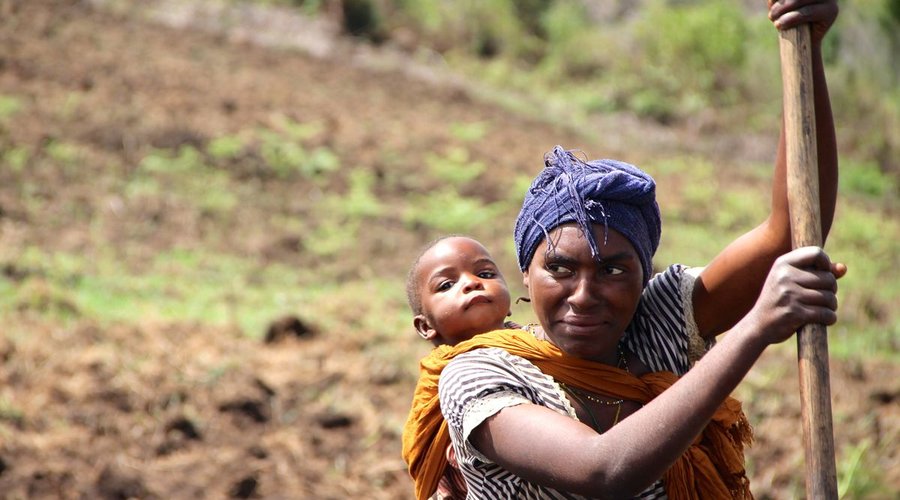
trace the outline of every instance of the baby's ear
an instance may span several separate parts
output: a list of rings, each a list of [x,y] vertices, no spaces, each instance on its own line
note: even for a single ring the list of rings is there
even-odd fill
[[[437,337],[437,331],[431,327],[427,318],[423,314],[418,314],[413,319],[414,326],[418,334],[425,340],[432,341]]]

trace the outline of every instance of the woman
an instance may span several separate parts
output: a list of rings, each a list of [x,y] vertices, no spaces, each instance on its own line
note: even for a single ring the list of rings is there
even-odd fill
[[[790,227],[787,209],[783,134],[776,160],[771,214],[765,222],[731,244],[701,271],[675,265],[651,279],[651,259],[659,242],[660,224],[653,179],[633,166],[610,160],[583,162],[559,146],[545,157],[545,167],[528,192],[514,230],[519,262],[539,326],[530,334],[513,331],[496,332],[435,351],[422,361],[422,375],[404,435],[404,451],[420,499],[430,495],[446,462],[440,459],[449,436],[472,498],[568,498],[582,496],[609,498],[738,498],[751,496],[743,467],[743,444],[749,441],[749,429],[737,402],[728,397],[768,344],[785,341],[804,323],[834,324],[836,280],[847,268],[832,264],[819,247],[790,251]],[[821,40],[838,13],[835,1],[787,1],[770,5],[770,17],[779,29],[812,22],[816,113],[823,234],[830,228],[835,203],[837,170],[834,130],[820,53]],[[731,332],[692,366],[692,354],[726,330]]]

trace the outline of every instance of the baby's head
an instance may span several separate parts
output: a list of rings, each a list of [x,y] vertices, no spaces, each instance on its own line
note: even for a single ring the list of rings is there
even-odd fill
[[[446,344],[453,345],[471,338],[477,334],[503,328],[504,320],[509,314],[511,302],[508,287],[498,267],[484,246],[474,239],[463,236],[447,236],[430,243],[416,260],[409,273],[407,281],[407,296],[413,315],[413,323],[420,336],[436,345]]]

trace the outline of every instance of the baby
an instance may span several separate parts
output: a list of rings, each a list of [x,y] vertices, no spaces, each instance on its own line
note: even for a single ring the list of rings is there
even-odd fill
[[[446,344],[453,345],[471,338],[477,334],[509,327],[504,320],[510,313],[511,300],[508,287],[502,274],[484,246],[472,238],[454,235],[441,238],[429,244],[416,260],[409,273],[407,281],[407,296],[413,315],[413,324],[419,335],[436,346]]]
[[[415,261],[409,273],[406,287],[409,304],[413,314],[413,325],[420,336],[436,346],[447,344],[452,345],[470,339],[478,334],[505,328],[516,328],[517,325],[504,321],[510,314],[511,297],[503,275],[484,246],[472,238],[454,235],[440,238],[429,244]],[[444,500],[465,498],[467,490],[464,479],[458,469],[452,444],[447,450],[448,465],[433,498]]]

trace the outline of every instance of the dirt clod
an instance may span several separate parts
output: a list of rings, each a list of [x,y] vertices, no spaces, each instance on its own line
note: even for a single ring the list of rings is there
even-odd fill
[[[250,476],[242,479],[234,484],[229,492],[229,496],[233,498],[239,498],[243,499],[250,498],[256,495],[258,486],[258,478]]]
[[[382,312],[361,302],[327,313],[342,314],[340,331],[287,305],[284,317],[263,318],[248,336],[234,334],[234,325],[161,319],[162,311],[143,311],[140,303],[126,303],[117,319],[100,322],[92,308],[118,307],[117,288],[88,272],[64,277],[74,255],[100,270],[110,267],[139,276],[149,269],[182,265],[180,257],[206,254],[302,269],[336,283],[406,266],[419,246],[435,236],[423,223],[385,214],[360,231],[340,265],[306,250],[317,243],[310,205],[349,191],[345,173],[366,168],[373,172],[372,192],[390,212],[404,207],[410,193],[442,192],[446,187],[418,174],[428,158],[462,148],[489,168],[463,195],[491,202],[509,200],[513,179],[539,171],[543,153],[556,144],[639,163],[650,147],[693,148],[696,137],[630,120],[601,121],[586,135],[483,102],[465,90],[411,77],[400,69],[368,70],[343,57],[318,57],[209,34],[197,29],[175,29],[93,7],[94,1],[0,0],[0,98],[22,104],[0,127],[0,290],[12,290],[11,321],[0,326],[0,497],[13,499],[134,498],[411,499],[414,491],[400,453],[400,437],[416,381],[415,333],[398,331],[394,337],[376,335],[366,326]],[[880,385],[899,378],[897,366],[870,361],[850,366],[836,358],[831,366],[837,446],[845,455],[867,441],[866,457],[882,452],[878,469],[895,492],[899,487],[896,388]],[[792,498],[802,487],[802,449],[796,384],[776,382],[744,402],[758,442],[746,452],[752,465],[751,486],[757,498]],[[341,159],[333,186],[267,169],[258,136],[228,160],[210,161],[211,141],[261,130],[276,131],[286,116],[302,125],[321,125],[306,149],[326,148]],[[254,270],[220,283],[221,296],[238,296],[269,275]],[[768,352],[760,367],[796,380],[794,353]],[[191,178],[169,171],[180,167],[203,170],[229,187],[200,185],[184,191]],[[452,137],[453,125],[484,124],[486,137],[466,143]],[[192,166],[144,164],[151,155],[170,159],[195,147]],[[230,322],[228,300],[209,296],[209,313]],[[750,136],[740,142],[768,162],[772,136],[759,148]],[[158,291],[176,299],[193,292],[173,284]],[[126,281],[132,296],[144,292],[144,280]],[[18,262],[34,252],[60,260]],[[73,299],[75,289],[91,291],[92,303]],[[205,212],[192,209],[197,196],[210,205]],[[8,167],[14,149],[20,154],[21,168]],[[495,231],[506,245],[509,226]],[[873,305],[873,318],[887,305]]]
[[[288,338],[307,338],[314,335],[314,329],[298,317],[289,315],[272,322],[269,326],[263,341],[268,344],[275,343]]]
[[[219,410],[223,412],[228,412],[240,417],[246,417],[256,423],[266,423],[270,418],[268,410],[266,409],[267,405],[262,401],[250,399],[240,399],[227,402],[219,406]]]
[[[176,432],[187,439],[194,440],[201,440],[201,436],[193,422],[184,417],[179,417],[170,422],[166,426],[166,432]]]
[[[316,420],[320,426],[325,429],[337,429],[351,426],[355,420],[351,416],[341,413],[327,412],[317,416]]]
[[[113,465],[107,465],[102,471],[98,477],[96,486],[98,496],[105,500],[123,500],[149,498],[149,493],[140,476],[136,473],[123,470],[123,468]]]

